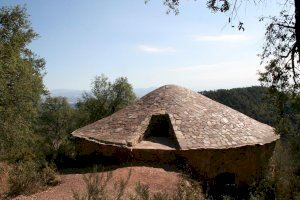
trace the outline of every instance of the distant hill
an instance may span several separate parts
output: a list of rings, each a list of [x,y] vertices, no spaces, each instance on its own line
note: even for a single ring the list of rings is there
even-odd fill
[[[223,89],[212,91],[205,91],[199,92],[202,94],[218,102],[228,106],[246,115],[259,121],[270,125],[274,125],[276,119],[275,117],[276,115],[274,109],[271,104],[270,100],[268,96],[268,89],[264,87],[256,86],[251,87],[240,88],[228,89]]]
[[[62,96],[67,98],[70,104],[75,104],[78,100],[79,99],[81,98],[83,93],[87,91],[81,90],[64,89],[54,89],[56,90],[51,90],[50,92],[51,96]]]
[[[56,90],[51,90],[50,93],[53,96],[62,96],[67,98],[70,104],[74,105],[78,100],[79,99],[81,98],[83,93],[86,92],[90,92],[85,90],[66,89],[54,89]],[[143,96],[153,90],[157,88],[153,87],[150,87],[148,88],[135,88],[134,91],[138,98],[142,97]]]

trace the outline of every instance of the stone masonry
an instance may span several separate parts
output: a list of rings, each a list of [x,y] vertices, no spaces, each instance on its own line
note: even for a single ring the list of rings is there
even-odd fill
[[[136,147],[141,148],[140,144],[147,128],[152,115],[167,114],[169,117],[177,140],[179,145],[179,150],[214,149],[225,149],[256,145],[262,145],[276,141],[279,137],[270,126],[259,122],[245,115],[226,106],[212,100],[202,95],[185,88],[173,85],[166,85],[155,90],[146,95],[133,104],[105,118],[77,130],[72,133],[73,136],[100,144],[116,146],[132,149]]]

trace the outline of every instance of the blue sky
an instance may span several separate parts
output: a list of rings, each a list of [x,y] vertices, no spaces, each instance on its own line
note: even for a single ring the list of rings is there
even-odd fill
[[[222,14],[213,14],[205,6],[205,1],[181,0],[180,14],[176,16],[172,14],[166,15],[166,9],[161,0],[152,0],[146,4],[141,0],[90,0],[86,1],[80,0],[23,1],[19,0],[1,0],[0,5],[5,5],[26,4],[33,28],[40,34],[40,38],[31,43],[31,48],[47,61],[45,83],[48,89],[68,89],[89,90],[92,78],[103,73],[112,80],[121,76],[126,76],[135,88],[142,88],[155,87],[166,84],[178,84],[196,90],[205,90],[259,85],[257,71],[261,69],[257,55],[260,51],[264,38],[264,24],[258,22],[258,18],[264,14],[273,14],[278,12],[276,3],[270,1],[256,7],[250,4],[240,8],[238,16],[246,23],[246,31],[241,32],[231,28],[227,23],[227,17]]]

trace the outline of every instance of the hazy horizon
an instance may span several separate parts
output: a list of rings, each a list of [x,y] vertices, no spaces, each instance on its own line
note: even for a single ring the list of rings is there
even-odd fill
[[[91,90],[86,90],[68,89],[54,89],[50,91],[51,96],[62,96],[67,98],[69,102],[69,103],[74,104],[80,99],[81,99],[83,93],[85,92],[89,93],[90,91]],[[140,98],[150,92],[158,88],[159,87],[149,87],[147,88],[133,88],[133,90],[137,97]],[[221,89],[235,89],[233,88],[218,88],[220,89],[211,90],[205,90],[207,91],[213,91]],[[204,90],[191,89],[194,91],[197,92],[201,92],[206,91]],[[253,85],[249,86],[245,86],[248,87],[259,86],[257,85]],[[239,87],[234,87],[237,88],[241,88]],[[160,87],[162,86],[158,86]],[[192,88],[188,88],[190,89]]]

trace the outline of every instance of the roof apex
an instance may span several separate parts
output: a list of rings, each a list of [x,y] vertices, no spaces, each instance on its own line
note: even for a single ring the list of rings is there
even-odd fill
[[[279,138],[272,127],[257,121],[243,114],[224,105],[210,99],[198,93],[183,87],[175,85],[165,85],[147,94],[133,104],[109,116],[77,130],[71,133],[76,137],[92,140],[99,143],[119,145],[129,147],[133,147],[141,141],[148,126],[152,115],[163,114],[168,114],[178,142],[181,149],[215,149],[232,148],[257,144],[261,145],[275,141]]]

